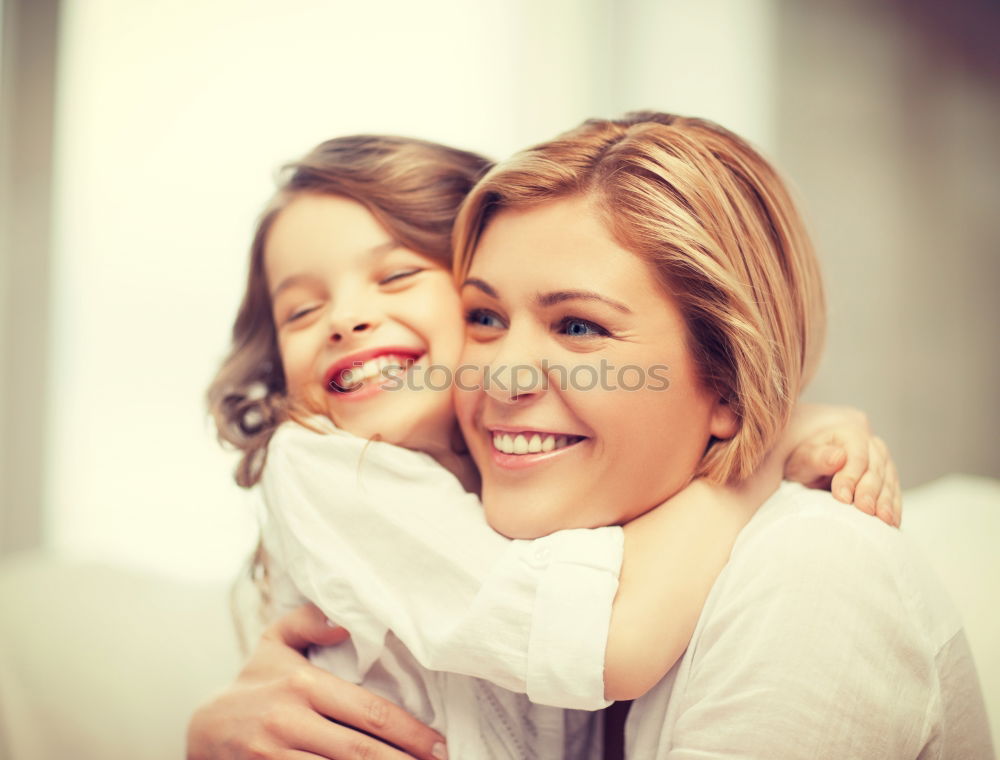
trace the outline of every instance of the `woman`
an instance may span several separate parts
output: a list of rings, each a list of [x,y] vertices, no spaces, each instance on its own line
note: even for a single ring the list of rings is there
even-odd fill
[[[658,328],[674,338],[673,344],[658,346],[655,342],[647,343],[655,354],[659,348],[668,349],[673,360],[673,369],[688,371],[687,375],[677,379],[674,395],[664,394],[659,397],[649,397],[638,394],[627,415],[607,415],[607,410],[585,410],[586,414],[579,414],[580,403],[564,403],[566,413],[559,424],[583,423],[578,429],[569,431],[581,439],[561,462],[572,465],[573,457],[585,457],[591,442],[626,444],[637,440],[637,435],[650,435],[648,413],[676,397],[685,385],[685,380],[700,377],[711,392],[698,396],[705,404],[705,414],[718,415],[732,430],[727,436],[716,429],[718,441],[712,444],[707,455],[703,457],[709,428],[705,427],[700,436],[688,434],[686,424],[671,430],[670,426],[680,422],[697,422],[697,419],[676,418],[668,414],[659,418],[654,434],[667,430],[679,443],[672,443],[671,438],[659,440],[657,447],[650,446],[647,450],[656,456],[643,460],[647,465],[653,463],[663,465],[661,451],[671,451],[668,465],[659,467],[637,467],[632,474],[640,479],[630,490],[636,497],[633,510],[640,504],[648,504],[651,493],[665,497],[699,470],[722,480],[743,475],[752,470],[758,461],[760,453],[781,428],[800,385],[802,373],[809,365],[813,355],[808,349],[807,330],[799,330],[800,335],[789,329],[792,319],[755,319],[754,304],[760,302],[762,293],[756,293],[749,297],[734,287],[727,293],[718,288],[712,291],[699,290],[693,281],[680,283],[685,287],[676,290],[687,290],[689,285],[691,299],[681,307],[675,304],[669,315],[675,320],[644,325],[642,335],[655,335]],[[477,288],[487,297],[493,297],[495,302],[470,304],[470,312],[477,312],[475,330],[484,330],[482,345],[513,345],[493,336],[492,331],[516,331],[503,321],[510,316],[502,312],[503,300],[489,293],[498,291],[490,283],[501,278],[496,265],[487,278],[476,267],[477,263],[503,260],[502,251],[526,250],[538,252],[540,247],[531,245],[532,237],[545,229],[556,231],[571,230],[579,223],[582,206],[569,206],[571,212],[544,221],[527,229],[508,229],[507,221],[511,217],[502,213],[495,218],[471,210],[465,219],[474,234],[486,228],[483,244],[487,248],[473,259],[470,280],[486,284],[486,288]],[[473,442],[485,428],[476,427],[490,423],[485,418],[492,402],[520,408],[540,408],[548,399],[555,398],[555,393],[547,394],[546,389],[529,389],[515,398],[490,400],[479,397],[472,400],[465,416],[467,437]],[[525,180],[520,198],[506,197],[503,202],[529,207],[554,198],[579,196],[586,188],[587,176],[569,179],[564,186],[556,186],[548,193],[540,192],[533,173],[540,169],[528,160],[527,165],[514,165],[514,173],[521,172]],[[801,297],[817,284],[807,265],[801,271],[794,268],[803,261],[788,260],[788,264],[797,276],[774,286],[784,300],[788,311],[799,316],[808,325],[807,311]],[[630,291],[627,297],[643,299],[654,308],[661,283],[650,273],[644,273],[643,267],[648,266],[634,255],[631,249],[620,248],[616,252],[613,247],[600,250],[597,255],[618,255],[618,265],[631,265],[635,276],[631,279],[643,286],[637,291]],[[750,337],[739,346],[720,344],[718,332],[713,332],[706,313],[713,300],[726,309],[734,328],[741,329]],[[754,286],[766,290],[769,276],[780,280],[787,272],[784,266],[764,266],[744,273]],[[548,161],[548,168],[560,169],[563,180],[569,175],[572,162],[567,163],[568,155],[561,155],[559,151],[574,142],[572,136],[555,151],[557,159]],[[735,222],[727,207],[700,204],[704,198],[693,198],[699,203],[688,203],[693,206],[704,205],[698,211],[710,217],[713,212],[722,221]],[[569,506],[578,509],[592,501],[606,503],[607,499],[594,499],[590,488],[581,488],[568,500]],[[505,261],[506,270],[525,273],[525,292],[531,292],[533,285],[528,275],[539,274],[538,267],[528,260],[520,270],[510,261]],[[482,200],[484,208],[494,206],[500,200],[488,194],[502,187],[488,180],[470,208]],[[596,319],[583,326],[584,331],[594,330],[594,334],[606,342],[622,342],[622,336],[612,329],[607,336],[599,333],[606,328]],[[326,714],[336,715],[352,725],[371,726],[349,710],[337,712],[337,706],[327,704]],[[604,219],[595,227],[584,228],[573,242],[576,246],[597,235],[607,223]],[[612,144],[598,141],[596,152],[584,162],[584,170],[588,163],[600,168],[604,149]],[[590,461],[583,459],[583,468],[578,464],[569,470],[570,476],[593,474],[599,470],[586,466]],[[733,372],[726,373],[725,360],[735,354],[747,360]],[[678,336],[684,332],[677,326],[686,327],[696,351],[692,352]],[[519,360],[539,362],[546,355],[529,352],[518,356]],[[510,165],[506,165],[490,178],[510,179],[512,175],[504,173]],[[486,481],[486,488],[495,480],[498,484],[503,472],[494,472]],[[464,248],[468,254],[475,243],[475,234],[467,235],[468,241]],[[485,472],[490,472],[482,447],[478,457]],[[571,272],[575,264],[571,249],[564,269]],[[697,224],[681,228],[690,240]],[[627,508],[616,519],[634,517],[635,513]],[[779,347],[778,356],[770,356],[771,341]],[[740,239],[739,234],[729,230],[728,242]],[[546,273],[558,281],[559,270]],[[514,535],[522,529],[514,525],[508,530]],[[808,256],[807,250],[800,248],[792,252]],[[603,270],[601,276],[593,275],[592,280],[607,279]],[[546,247],[560,242],[556,240],[544,240]],[[572,290],[579,296],[580,286],[574,282]],[[421,737],[425,748],[433,737]],[[726,284],[726,276],[721,276],[715,284]],[[579,482],[586,484],[592,481],[586,477],[580,477]],[[640,310],[640,314],[648,314],[656,308]],[[610,519],[607,515],[600,515],[598,521]],[[754,220],[747,218],[739,222],[749,224]],[[511,509],[511,515],[517,519],[516,509]],[[275,722],[280,729],[284,722],[279,720]],[[529,532],[536,532],[538,527],[530,527]],[[796,229],[782,230],[794,234]],[[595,353],[598,349],[588,349],[588,353]],[[550,292],[567,293],[565,289]],[[564,477],[555,479],[565,484]],[[738,285],[741,280],[730,277]],[[685,276],[694,272],[682,271]],[[296,726],[285,726],[291,731]],[[539,481],[542,488],[548,484]],[[403,739],[396,739],[403,746]],[[795,291],[801,287],[801,295]],[[592,462],[600,463],[599,457]],[[608,269],[606,260],[603,269]],[[559,488],[552,495],[558,495]]]
[[[643,112],[618,121],[594,121],[499,165],[473,189],[455,226],[464,303],[473,323],[464,360],[490,366],[566,361],[573,351],[587,364],[599,359],[643,365],[658,360],[672,366],[679,394],[703,381],[702,411],[691,418],[691,403],[640,398],[609,408],[597,397],[535,384],[517,395],[478,393],[459,403],[463,431],[482,474],[484,492],[504,495],[491,499],[515,527],[551,520],[553,515],[518,510],[523,492],[565,496],[563,508],[582,515],[601,508],[610,489],[623,511],[609,520],[632,518],[622,495],[667,497],[694,473],[727,483],[752,472],[779,432],[818,359],[824,321],[818,267],[788,193],[769,165],[738,137],[708,122]],[[878,758],[993,757],[982,700],[962,626],[941,588],[907,547],[901,534],[851,511],[829,509],[829,495],[786,484],[750,520],[707,601],[687,652],[668,677],[634,704],[626,734],[627,757]],[[580,450],[547,467],[511,472],[488,453],[489,428],[537,420],[588,432]],[[582,343],[559,341],[547,327],[554,317],[543,305],[576,298]],[[616,481],[601,469],[601,458],[614,451],[636,459],[632,476]],[[729,412],[732,434],[708,436],[708,427]]]

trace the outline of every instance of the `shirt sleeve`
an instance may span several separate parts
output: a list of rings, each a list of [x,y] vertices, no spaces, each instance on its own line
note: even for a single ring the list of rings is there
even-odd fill
[[[841,521],[792,516],[755,538],[756,545],[745,547],[726,570],[724,582],[715,589],[690,665],[674,685],[677,711],[671,735],[663,739],[658,757],[679,760],[735,758],[768,760],[917,757],[933,726],[932,716],[938,696],[934,648],[914,619],[909,589],[899,583],[898,569],[886,557],[893,535],[882,546]]]
[[[477,497],[466,492],[450,473],[424,454],[343,434],[317,434],[295,423],[285,423],[272,438],[261,483],[271,547],[299,590],[330,618],[350,631],[363,674],[379,656],[387,630],[393,632],[424,667],[486,679],[508,690],[526,694],[536,703],[566,708],[593,709],[604,707],[603,667],[612,606],[621,565],[623,538],[620,528],[563,531],[535,541],[510,541],[489,528]]]

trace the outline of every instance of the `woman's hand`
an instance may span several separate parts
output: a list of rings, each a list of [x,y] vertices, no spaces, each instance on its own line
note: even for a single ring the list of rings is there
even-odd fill
[[[394,704],[312,665],[302,654],[310,644],[326,646],[342,642],[350,635],[342,628],[331,627],[322,612],[313,605],[307,605],[280,618],[265,633],[233,685],[194,712],[187,731],[187,760],[262,760],[275,757],[289,760],[328,759],[402,760],[410,757],[422,760],[441,760],[447,757],[443,737]]]
[[[815,488],[830,489],[835,498],[847,504],[853,504],[866,513],[875,515],[890,525],[899,526],[902,512],[900,484],[896,468],[885,443],[871,432],[865,414],[853,408],[808,404],[797,408],[784,440],[792,444],[793,450],[785,461],[784,478]]]

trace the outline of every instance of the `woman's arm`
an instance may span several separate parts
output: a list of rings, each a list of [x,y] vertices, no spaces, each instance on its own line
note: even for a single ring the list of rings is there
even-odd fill
[[[332,646],[348,637],[343,629],[331,627],[322,612],[310,604],[282,617],[265,632],[241,673],[229,688],[200,707],[190,719],[187,736],[187,760],[265,760],[299,756],[343,760],[361,757],[383,760],[418,758],[422,760],[442,760],[447,757],[443,738],[397,706],[310,664],[302,654],[309,645]]]

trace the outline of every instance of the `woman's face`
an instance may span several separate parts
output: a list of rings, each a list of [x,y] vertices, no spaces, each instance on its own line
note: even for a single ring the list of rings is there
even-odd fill
[[[460,306],[450,271],[436,262],[396,243],[368,210],[357,202],[336,196],[304,194],[294,199],[279,213],[266,239],[265,268],[288,394],[311,411],[327,416],[343,429],[363,437],[381,436],[386,441],[423,450],[448,439],[454,421],[450,389],[425,371],[431,366],[453,369],[459,357],[463,336]]]
[[[481,239],[461,292],[467,325],[463,365],[475,365],[475,376],[464,375],[456,399],[459,422],[482,476],[484,506],[491,526],[507,536],[521,538],[538,537],[559,529],[620,524],[648,510],[678,491],[690,479],[712,436],[728,437],[736,426],[728,407],[702,385],[688,343],[686,325],[674,299],[665,293],[646,263],[611,239],[586,197],[556,201],[526,210],[503,210],[492,220]]]

